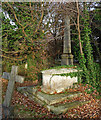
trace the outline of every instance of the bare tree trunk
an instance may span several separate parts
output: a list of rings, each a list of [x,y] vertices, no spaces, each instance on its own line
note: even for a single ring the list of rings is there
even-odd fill
[[[80,30],[79,17],[79,7],[78,2],[76,2],[77,6],[77,26],[78,32],[79,40],[80,52],[82,56],[83,54],[83,53],[81,41]]]

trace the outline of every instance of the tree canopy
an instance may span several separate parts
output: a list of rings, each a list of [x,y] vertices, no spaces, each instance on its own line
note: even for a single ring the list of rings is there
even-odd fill
[[[84,81],[90,82],[96,86],[98,87],[100,78],[100,73],[98,76],[95,71],[96,71],[95,62],[93,62],[97,60],[101,61],[100,46],[100,31],[101,33],[100,24],[100,3],[94,2],[85,3],[81,2],[80,3],[76,2],[68,2],[70,3],[64,2],[59,3],[53,2],[3,2],[2,5],[2,50],[3,64],[18,64],[20,65],[26,62],[28,63],[28,65],[30,73],[29,77],[33,79],[33,75],[35,75],[34,78],[36,79],[38,72],[44,68],[48,68],[55,65],[55,59],[59,57],[61,57],[63,51],[62,47],[63,49],[64,29],[65,25],[64,22],[64,18],[67,14],[70,18],[71,22],[70,21],[71,29],[72,51],[74,55],[74,60],[78,60],[80,65],[81,64],[84,71],[84,76],[86,76],[86,80]],[[28,70],[26,74],[29,74]],[[98,83],[95,85],[96,81]],[[91,76],[88,75],[91,74]]]

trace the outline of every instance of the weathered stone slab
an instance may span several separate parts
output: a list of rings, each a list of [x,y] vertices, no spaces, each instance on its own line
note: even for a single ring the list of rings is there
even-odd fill
[[[65,113],[70,109],[75,108],[82,105],[86,104],[91,101],[81,101],[83,102],[78,101],[74,101],[74,102],[66,104],[62,104],[57,106],[51,105],[52,106],[48,105],[47,107],[49,112],[50,111],[51,111],[58,115],[59,114]]]
[[[46,94],[42,92],[37,91],[37,88],[31,87],[18,87],[17,91],[18,89],[18,91],[23,93],[24,94],[25,93],[27,97],[27,94],[31,94],[35,96],[42,101],[49,105],[50,105],[61,102],[62,101],[69,98],[69,99],[75,97],[79,96],[79,95],[83,93],[77,92],[65,93],[57,94],[49,95],[51,94]]]
[[[33,87],[18,87],[18,88],[17,90],[22,93],[30,99],[33,100],[41,105],[43,105],[46,109],[47,107],[48,111],[51,111],[58,115],[59,114],[67,112],[67,110],[74,108],[76,108],[76,107],[87,103],[90,101],[82,101],[84,102],[76,101],[71,103],[65,104],[57,104],[63,101],[64,100],[71,99],[78,96],[82,94],[83,93],[78,92],[70,93],[72,92],[68,93],[70,92],[67,93],[55,94],[52,95],[43,93],[44,92],[37,91],[37,88]]]
[[[74,85],[73,84],[73,83],[77,83],[78,82],[77,78],[78,79],[77,77],[72,77],[72,78],[69,76],[64,76],[54,75],[57,74],[70,73],[75,72],[79,72],[75,69],[70,69],[72,68],[68,69],[66,68],[63,68],[59,69],[51,69],[42,71],[42,83],[43,81],[42,85],[43,83],[42,90],[46,93],[53,94],[55,92],[59,93],[66,89],[67,88]]]
[[[66,93],[65,95],[65,93],[57,94],[49,95],[51,94],[46,94],[42,92],[37,91],[37,88],[31,87],[23,87],[22,90],[20,86],[18,89],[18,91],[22,91],[22,93],[25,93],[26,90],[29,94],[32,94],[42,101],[49,105],[50,105],[61,102],[62,101],[69,98],[69,99],[75,97],[79,96],[81,94],[83,93],[77,92],[73,93],[75,92],[70,93]]]

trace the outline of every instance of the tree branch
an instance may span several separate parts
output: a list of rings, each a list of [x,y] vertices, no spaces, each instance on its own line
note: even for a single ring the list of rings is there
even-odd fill
[[[33,13],[31,5],[31,2],[29,2],[31,13],[32,20],[34,23],[33,17]]]
[[[26,58],[20,58],[22,59],[16,58],[14,58],[8,57],[4,55],[0,55],[0,57],[3,57],[7,59],[11,59],[15,61],[21,61],[25,59]]]
[[[41,7],[42,13],[41,18],[39,22],[38,26],[33,34],[35,35],[39,28],[43,18],[44,12],[42,4],[41,3]]]
[[[7,2],[8,5],[11,9],[14,15],[15,19],[17,22],[22,28],[22,32],[24,33],[25,37],[27,37],[27,35],[24,30],[25,29],[23,25],[21,24],[17,18],[16,14],[15,14],[14,10],[11,5]]]

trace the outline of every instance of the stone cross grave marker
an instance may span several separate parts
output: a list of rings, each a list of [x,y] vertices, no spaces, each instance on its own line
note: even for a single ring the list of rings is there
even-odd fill
[[[17,75],[18,73],[18,66],[12,66],[12,68],[11,73],[8,73],[4,72],[2,78],[9,79],[8,85],[5,98],[3,103],[3,107],[6,108],[9,108],[11,104],[11,101],[14,89],[15,81],[18,82],[23,83],[24,81],[24,77]],[[6,110],[7,112],[7,109]],[[10,109],[8,109],[8,110],[9,110]],[[4,114],[5,114],[5,113],[4,112]]]

